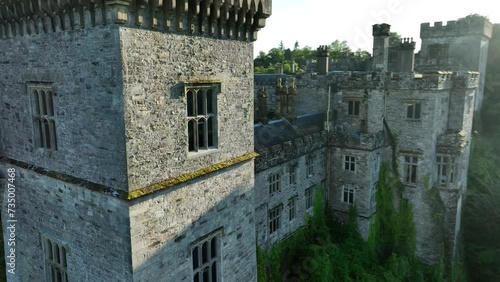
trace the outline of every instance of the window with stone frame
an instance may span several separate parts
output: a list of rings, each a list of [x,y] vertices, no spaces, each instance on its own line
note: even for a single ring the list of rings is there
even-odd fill
[[[212,282],[221,281],[220,276],[220,257],[221,259],[220,248],[221,243],[220,240],[220,229],[205,236],[201,239],[193,244],[191,250],[192,269],[193,269],[192,275],[193,275],[192,281],[197,282]]]
[[[188,152],[194,152],[207,151],[210,149],[216,149],[217,145],[217,96],[220,90],[220,84],[194,84],[184,84],[184,91],[187,102],[187,117],[188,139]]]
[[[297,179],[296,175],[297,171],[297,164],[291,164],[289,167],[289,183],[291,184],[295,184],[297,183]]]
[[[296,218],[296,207],[298,199],[298,196],[293,196],[295,197],[291,197],[288,201],[289,219],[290,221]]]
[[[268,179],[269,187],[269,194],[271,195],[273,194],[281,191],[281,175],[280,173],[277,173],[269,175]]]
[[[306,157],[306,177],[309,178],[313,176],[314,172],[314,156],[311,155]]]
[[[305,209],[307,210],[311,208],[312,208],[314,199],[314,186],[310,187],[305,190]]]
[[[348,100],[346,101],[347,105],[347,115],[350,116],[359,116],[360,114],[360,109],[361,101],[359,100]]]
[[[421,109],[422,103],[420,102],[408,102],[406,103],[407,111],[407,119],[418,120],[421,118]]]
[[[429,57],[433,59],[443,59],[448,58],[448,56],[449,44],[431,44],[433,45],[429,45]]]
[[[41,84],[34,84],[27,84],[27,90],[31,98],[34,134],[34,143],[35,147],[51,150],[57,150],[56,121],[56,117],[54,109],[54,98],[55,94],[51,85],[47,83]]]
[[[355,190],[353,186],[352,185],[344,184],[342,186],[342,202],[350,204],[353,204],[354,202]]]
[[[352,171],[355,172],[356,168],[356,158],[355,156],[351,156],[347,155],[345,156],[344,157],[344,170]]]
[[[455,183],[456,176],[457,172],[456,160],[454,156],[446,155],[437,155],[436,157],[437,171],[437,182],[442,185],[451,184]]]
[[[281,225],[281,215],[282,205],[278,205],[269,211],[269,233],[271,234],[275,232],[280,229]]]
[[[62,244],[44,236],[42,236],[42,243],[45,260],[45,267],[46,281],[57,282],[65,282],[69,281],[67,270],[67,251],[66,247]]]
[[[407,184],[416,184],[417,182],[417,178],[418,160],[418,156],[406,155],[404,157],[404,162],[403,181]]]

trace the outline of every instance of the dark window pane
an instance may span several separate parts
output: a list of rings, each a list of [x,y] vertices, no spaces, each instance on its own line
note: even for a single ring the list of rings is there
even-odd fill
[[[33,93],[33,102],[34,106],[33,111],[34,111],[33,113],[34,115],[38,115],[40,114],[39,109],[39,95],[38,91],[34,90]]]
[[[51,91],[47,91],[46,93],[46,97],[47,115],[52,116],[54,115],[53,103],[52,98],[52,93]]]
[[[360,102],[356,101],[355,103],[354,101],[354,108],[355,106],[354,111],[354,115],[359,115],[360,107]]]
[[[211,272],[212,270],[212,282],[216,282],[217,280],[217,263],[215,262],[213,262]]]
[[[414,118],[417,119],[419,119],[421,114],[421,103],[416,103],[415,106],[415,114]]]
[[[207,262],[208,262],[208,244],[206,241],[202,246],[202,264],[203,264]]]
[[[348,202],[348,193],[345,191],[344,190],[343,196],[343,200],[344,202]]]
[[[204,119],[200,119],[198,122],[198,143],[199,149],[206,148],[206,143],[205,135],[206,131],[205,129],[206,125],[206,121]]]
[[[197,136],[196,131],[197,129],[196,120],[190,120],[188,123],[188,131],[189,147],[189,151],[195,151],[197,150],[196,145],[196,138]]]
[[[200,277],[199,273],[196,273],[194,276],[193,282],[200,282]]]
[[[413,118],[413,104],[408,104],[407,109],[407,118]]]
[[[40,115],[46,115],[46,110],[45,95],[45,91],[41,91],[40,93],[39,91],[39,99]]]
[[[189,90],[187,93],[187,115],[190,116],[196,116],[194,107],[195,101],[195,97],[193,91]]]
[[[200,115],[206,115],[206,112],[204,108],[204,104],[205,100],[203,96],[204,95],[204,91],[203,90],[199,90],[197,93],[197,110],[198,110],[197,114]]]
[[[217,255],[217,241],[215,237],[211,240],[211,258],[215,258]]]
[[[211,147],[215,145],[214,143],[215,138],[214,125],[215,120],[213,118],[209,118],[208,121],[208,146]]]
[[[199,249],[200,248],[196,247],[192,250],[192,256],[193,270],[197,270],[195,269],[199,268]]]
[[[62,266],[66,267],[67,266],[66,255],[66,251],[64,247],[62,247],[61,250],[61,262]]]
[[[43,137],[44,145],[43,147],[46,148],[50,148],[50,137],[49,124],[47,120],[45,119],[43,119],[44,135]]]
[[[56,131],[55,122],[52,120],[49,121],[50,131],[51,129],[50,136],[51,141],[52,139],[52,144],[50,144],[51,149],[55,149],[57,148]]]
[[[215,113],[214,104],[213,90],[212,89],[208,89],[206,93],[207,97],[207,112],[208,114],[212,114]]]
[[[49,260],[53,260],[52,244],[50,240],[46,240],[46,251],[48,255]]]
[[[203,282],[207,281],[207,282],[211,280],[209,280],[210,276],[210,269],[211,268],[207,267],[203,270]]]

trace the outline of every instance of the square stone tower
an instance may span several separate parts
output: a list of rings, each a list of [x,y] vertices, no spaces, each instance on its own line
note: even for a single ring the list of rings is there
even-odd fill
[[[41,1],[26,0],[0,2],[0,47],[3,51],[0,67],[1,115],[1,155],[2,177],[8,169],[15,169],[15,214],[16,234],[14,274],[8,274],[9,281],[96,281],[256,281],[256,271],[254,209],[253,78],[253,42],[271,12],[271,0],[226,1],[222,0],[182,0],[162,1],[129,0]],[[6,231],[7,219],[4,213],[3,224]]]

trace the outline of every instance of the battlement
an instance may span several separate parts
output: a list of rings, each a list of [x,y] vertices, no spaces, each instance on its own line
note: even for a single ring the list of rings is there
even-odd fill
[[[264,27],[266,18],[270,16],[272,9],[272,0],[198,0],[194,1],[180,0],[156,1],[134,0],[101,0],[63,1],[7,0],[0,2],[0,39],[34,35],[38,34],[77,30],[106,25],[116,25],[150,29],[185,34],[246,41],[254,41],[257,37],[257,31]]]
[[[369,88],[374,89],[429,89],[434,90],[449,89],[454,86],[458,86],[470,88],[477,87],[479,80],[479,72],[461,72],[439,71],[428,71],[420,73],[403,73],[381,72],[331,72],[332,79],[336,82],[336,86],[338,90],[345,89],[365,89]]]
[[[430,23],[421,23],[420,36],[421,38],[444,37],[462,36],[469,35],[482,35],[491,38],[493,25],[489,20],[480,18],[465,18],[455,21],[447,21],[446,25],[443,25],[443,21],[435,22],[432,27]]]
[[[271,167],[281,164],[317,150],[326,147],[327,134],[326,131],[322,131],[296,138],[293,140],[274,145],[272,147],[259,149],[256,151],[260,154],[255,160],[255,171],[257,173]]]

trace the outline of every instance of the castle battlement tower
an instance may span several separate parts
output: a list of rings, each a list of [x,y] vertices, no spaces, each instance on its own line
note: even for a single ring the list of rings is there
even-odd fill
[[[0,46],[2,57],[0,85],[2,103],[0,128],[3,147],[1,167],[16,169],[16,195],[17,245],[16,276],[9,276],[9,281],[39,281],[43,277],[50,281],[185,281],[223,281],[256,281],[254,206],[253,71],[253,42],[271,12],[271,0],[242,0],[152,1],[136,0],[34,1],[0,1]]]
[[[489,20],[480,16],[471,15],[456,21],[448,21],[444,26],[442,22],[435,22],[433,27],[428,23],[421,23],[420,35],[422,42],[418,65],[418,70],[422,71],[427,70],[475,71],[479,71],[481,75],[476,97],[475,111],[480,110],[483,98],[485,75],[489,43],[491,38],[493,25]]]

